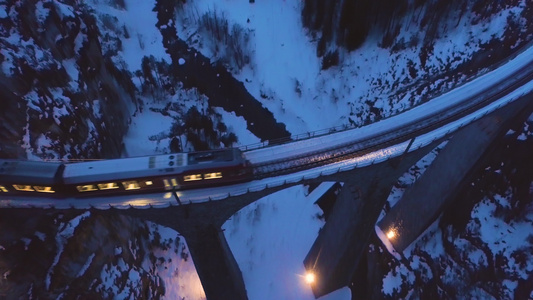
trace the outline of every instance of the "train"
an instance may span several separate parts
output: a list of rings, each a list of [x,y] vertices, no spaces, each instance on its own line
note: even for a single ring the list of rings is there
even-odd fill
[[[67,163],[59,162],[23,161],[0,159],[0,197],[10,195],[25,195],[44,196],[57,198],[108,195],[120,195],[138,193],[151,193],[156,192],[210,187],[249,181],[253,179],[253,167],[238,148],[228,148],[215,150],[196,152],[177,153],[140,157]]]

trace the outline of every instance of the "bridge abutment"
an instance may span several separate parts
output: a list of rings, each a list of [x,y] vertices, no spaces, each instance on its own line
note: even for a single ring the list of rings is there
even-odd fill
[[[212,225],[198,227],[193,230],[188,230],[184,236],[206,295],[207,299],[218,299],[222,300],[229,299],[248,299],[241,271],[230,249],[222,230]]]

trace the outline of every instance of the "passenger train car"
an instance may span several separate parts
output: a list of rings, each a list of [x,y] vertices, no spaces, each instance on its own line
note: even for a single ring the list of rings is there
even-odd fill
[[[92,195],[122,195],[130,193],[145,193],[169,190],[177,190],[207,187],[242,182],[252,180],[252,167],[238,148],[185,153],[118,159],[72,163],[4,160],[0,160],[0,196],[5,193],[12,195],[45,195],[59,198],[64,197],[80,197]]]

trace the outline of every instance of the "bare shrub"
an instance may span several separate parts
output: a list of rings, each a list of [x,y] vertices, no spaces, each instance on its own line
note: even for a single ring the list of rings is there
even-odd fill
[[[201,16],[198,21],[199,27],[199,32],[205,33],[207,37],[211,38],[214,49],[213,50],[219,59],[226,63],[231,67],[236,67],[237,69],[241,69],[250,62],[250,31],[237,24],[230,25],[228,20],[224,14],[220,14],[215,10],[210,10]]]

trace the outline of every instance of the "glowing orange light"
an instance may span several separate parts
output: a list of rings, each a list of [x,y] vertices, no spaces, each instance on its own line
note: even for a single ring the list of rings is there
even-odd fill
[[[396,235],[396,233],[392,228],[386,235],[388,239],[391,239],[395,237]]]
[[[311,284],[315,282],[316,278],[315,274],[310,272],[305,275],[305,281],[309,284]]]

